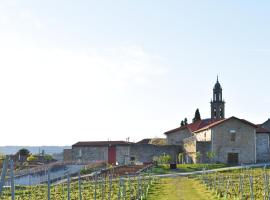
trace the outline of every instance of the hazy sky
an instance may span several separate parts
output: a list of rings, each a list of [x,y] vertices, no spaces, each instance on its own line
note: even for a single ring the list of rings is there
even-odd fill
[[[128,136],[132,141],[150,137],[164,137],[163,132],[179,126],[181,120],[187,116],[190,122],[197,107],[204,119],[210,117],[210,103],[217,73],[224,91],[223,95],[226,102],[226,116],[235,116],[246,119],[254,123],[261,123],[270,117],[270,37],[270,1],[205,1],[121,0],[94,1],[48,0],[0,0],[0,145],[68,145],[85,140],[125,140]]]

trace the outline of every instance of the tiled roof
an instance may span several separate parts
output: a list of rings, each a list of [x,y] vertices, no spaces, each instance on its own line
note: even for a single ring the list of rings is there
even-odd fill
[[[202,119],[204,120],[200,120],[195,122],[178,128],[165,132],[164,134],[168,135],[169,134],[174,133],[181,130],[187,129],[191,132],[194,132],[198,130],[203,128],[204,127],[216,122],[220,121],[221,120],[213,119]]]
[[[258,126],[257,130],[256,128],[256,133],[270,133],[270,130],[262,127],[259,125]]]
[[[75,144],[71,146],[74,147],[80,147],[95,146],[105,146],[120,145],[127,145],[132,144],[131,142],[121,141],[85,141],[83,142],[78,142]]]
[[[211,124],[195,131],[195,132],[199,132],[207,129],[212,128],[216,126],[232,119],[235,119],[240,121],[246,124],[255,127],[253,128],[257,128],[257,125],[254,124],[246,120],[237,118],[233,116],[232,117],[218,121]]]

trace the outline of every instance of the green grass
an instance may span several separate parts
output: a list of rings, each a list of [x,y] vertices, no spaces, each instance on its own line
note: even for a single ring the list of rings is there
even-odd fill
[[[169,165],[167,164],[163,164],[152,168],[152,173],[157,174],[164,174],[175,173],[188,172],[201,171],[205,168],[206,170],[217,169],[227,167],[229,167],[229,165],[225,164],[179,164],[177,165],[177,169],[173,170],[171,170]]]
[[[155,184],[151,187],[149,191],[147,200],[218,200],[216,199],[214,194],[206,189],[200,182],[194,179],[190,179],[186,177],[180,177],[176,178],[170,178],[158,179],[156,184]]]

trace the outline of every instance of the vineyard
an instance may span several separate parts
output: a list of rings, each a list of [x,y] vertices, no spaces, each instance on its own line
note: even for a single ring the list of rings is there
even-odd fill
[[[207,188],[207,189],[212,191],[221,199],[231,199],[248,200],[248,199],[252,200],[256,199],[261,200],[266,200],[270,199],[269,180],[269,176],[270,170],[265,168],[255,169],[246,169],[224,172],[218,172],[214,174],[207,174],[205,173],[198,178]]]
[[[103,200],[108,199],[108,200],[123,199],[146,199],[148,191],[150,187],[153,183],[153,177],[147,175],[147,176],[138,175],[138,176],[127,177],[125,178],[121,177],[103,176],[95,176],[84,178],[80,178],[76,181],[70,181],[69,177],[66,182],[52,185],[48,183],[35,186],[15,186],[15,199],[26,200],[24,199],[39,200],[47,199],[58,200],[63,199],[78,200],[99,199]],[[5,188],[0,199],[6,200],[7,199],[11,199],[11,192],[10,188]]]

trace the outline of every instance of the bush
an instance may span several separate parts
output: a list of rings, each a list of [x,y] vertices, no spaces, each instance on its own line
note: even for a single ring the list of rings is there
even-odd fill
[[[30,152],[28,149],[24,148],[21,149],[16,153],[22,156],[27,156],[31,153]]]
[[[54,159],[53,158],[52,156],[47,154],[47,155],[44,156],[44,160],[46,161],[50,161]]]
[[[169,155],[163,154],[165,155],[155,156],[153,157],[153,161],[154,163],[163,164],[169,164],[171,161],[171,156]]]
[[[38,159],[36,156],[32,155],[31,155],[27,157],[27,161],[30,162],[37,161]]]

